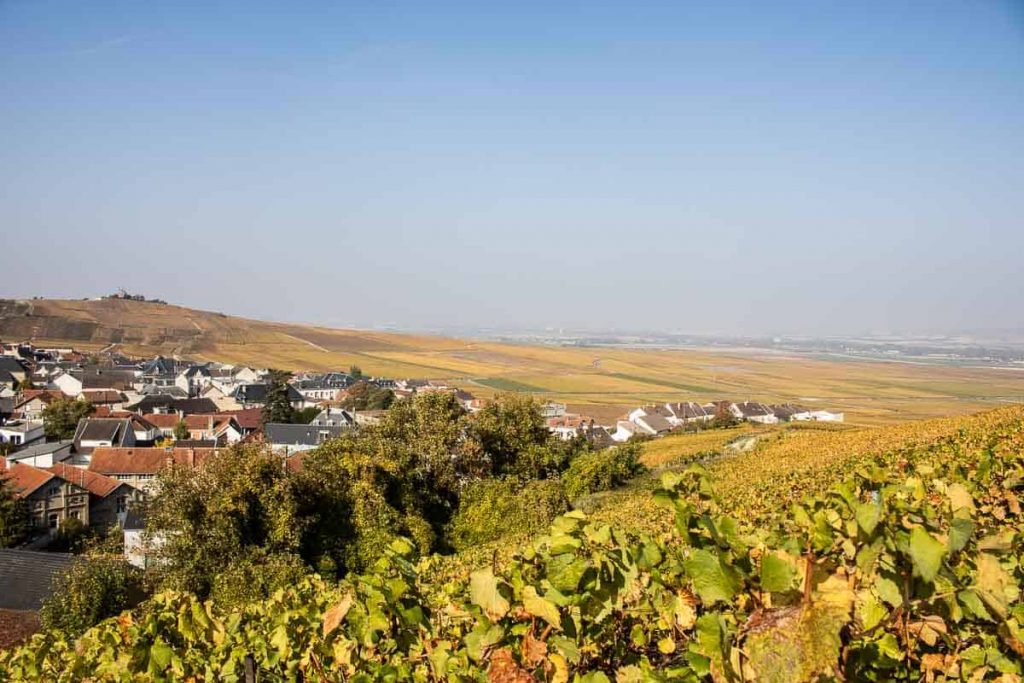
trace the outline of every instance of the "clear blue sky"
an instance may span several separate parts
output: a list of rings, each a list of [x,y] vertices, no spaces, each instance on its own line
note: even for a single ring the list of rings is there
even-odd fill
[[[0,224],[4,235],[0,295],[87,296],[124,287],[187,305],[256,317],[360,326],[536,325],[671,329],[698,332],[834,333],[1024,327],[1024,3],[1018,1],[910,2],[563,2],[97,3],[0,0]]]

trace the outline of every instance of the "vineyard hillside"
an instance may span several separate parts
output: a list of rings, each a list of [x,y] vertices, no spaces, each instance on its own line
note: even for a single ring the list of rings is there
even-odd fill
[[[696,434],[692,448],[678,440],[678,457],[666,456],[663,443],[646,447],[654,470],[621,490],[556,519],[546,534],[522,542],[502,557],[416,558],[412,543],[395,540],[367,572],[335,583],[313,576],[277,591],[270,600],[229,608],[172,590],[155,596],[144,608],[107,620],[75,640],[56,632],[40,633],[24,648],[0,654],[0,671],[10,680],[242,680],[248,662],[260,680],[370,681],[374,680],[555,682],[666,681],[1020,681],[1024,659],[1024,605],[1020,604],[1024,550],[1024,407],[1009,407],[980,414],[871,430],[788,429],[762,433],[738,432],[724,443]],[[759,439],[751,449],[729,448],[752,435]]]

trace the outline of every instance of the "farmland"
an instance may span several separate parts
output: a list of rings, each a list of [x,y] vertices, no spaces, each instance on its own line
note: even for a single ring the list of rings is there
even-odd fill
[[[164,304],[114,300],[36,300],[28,301],[0,301],[0,339],[9,340],[32,339],[36,344],[67,346],[88,350],[111,349],[138,356],[168,355],[294,370],[338,369],[358,364],[366,373],[384,376],[448,380],[484,397],[500,391],[528,391],[542,398],[568,402],[573,409],[607,419],[636,404],[685,398],[699,401],[725,397],[737,400],[789,401],[846,412],[848,423],[878,424],[972,412],[1004,403],[1024,401],[1024,372],[1003,369],[951,367],[890,362],[821,359],[767,352],[615,349],[514,344],[456,339],[425,335],[349,330],[252,320]]]

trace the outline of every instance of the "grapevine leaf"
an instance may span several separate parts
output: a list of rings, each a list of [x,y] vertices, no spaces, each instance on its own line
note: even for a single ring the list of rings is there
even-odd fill
[[[740,580],[737,571],[726,563],[716,554],[708,550],[697,550],[685,562],[685,570],[694,582],[694,590],[704,603],[711,604],[730,601],[739,588]]]
[[[950,553],[954,553],[959,551],[967,544],[973,532],[974,526],[973,522],[969,519],[961,517],[957,517],[952,520],[950,528],[948,541]]]
[[[526,586],[524,590],[523,604],[526,611],[532,615],[541,618],[555,628],[561,630],[561,618],[558,610],[555,604],[548,600],[538,595],[536,589],[532,586]]]
[[[855,509],[855,513],[857,524],[866,535],[872,534],[881,518],[881,505],[873,502],[858,503]]]
[[[979,553],[977,561],[976,591],[988,607],[1000,617],[1005,619],[1010,604],[1016,601],[1019,596],[1019,588],[1011,575],[1004,570],[995,556],[989,553]]]
[[[946,553],[946,548],[944,544],[937,540],[921,527],[915,527],[911,532],[910,537],[909,552],[913,565],[915,574],[927,582],[932,582],[938,573]]]
[[[785,592],[792,588],[797,571],[791,562],[775,554],[767,554],[762,558],[761,567],[761,589],[771,592]]]
[[[483,609],[490,619],[497,620],[507,614],[510,606],[508,600],[501,595],[498,588],[498,581],[490,569],[484,569],[472,573],[470,577],[470,595],[472,602]]]

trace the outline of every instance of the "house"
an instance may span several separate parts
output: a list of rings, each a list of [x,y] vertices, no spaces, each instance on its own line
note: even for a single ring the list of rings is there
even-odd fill
[[[352,427],[356,426],[356,420],[352,413],[344,409],[327,407],[320,412],[309,424],[313,426],[331,426]]]
[[[816,410],[814,411],[810,411],[806,416],[802,415],[793,417],[792,420],[803,421],[839,422],[844,422],[844,413],[833,413],[829,411],[821,410]]]
[[[72,459],[73,441],[69,440],[51,442],[37,442],[7,455],[6,460],[8,468],[16,463],[20,463],[38,467],[49,467],[57,463]]]
[[[142,501],[145,494],[127,483],[92,471],[62,463],[58,463],[47,469],[53,474],[87,491],[89,495],[89,505],[88,526],[107,528],[123,522],[130,507]]]
[[[79,375],[82,385],[82,390],[93,389],[106,389],[120,391],[132,390],[136,379],[134,371],[127,369],[116,368],[112,366],[100,365],[86,365],[79,371],[73,373]]]
[[[652,436],[656,436],[666,434],[672,430],[673,426],[666,418],[657,412],[636,417],[633,421],[640,429],[642,433]]]
[[[549,431],[551,432],[561,440],[567,441],[571,440],[595,427],[594,420],[577,414],[571,414],[567,413],[560,416],[548,418],[546,422]]]
[[[562,416],[566,413],[567,406],[563,403],[559,403],[551,401],[545,402],[547,403],[542,404],[540,408],[542,417],[546,419]]]
[[[8,384],[13,389],[15,383],[19,384],[24,381],[29,372],[27,365],[19,358],[6,355],[0,355],[0,383]]]
[[[787,404],[772,405],[770,408],[778,420],[782,422],[798,421],[803,420],[809,420],[811,411],[801,406],[787,403]]]
[[[52,378],[48,386],[61,392],[65,395],[71,397],[75,397],[79,396],[84,387],[82,380],[78,377],[68,371],[63,371]]]
[[[616,424],[616,431],[611,435],[613,440],[620,443],[627,441],[635,435],[642,432],[636,424],[628,420],[619,420]]]
[[[88,456],[95,448],[106,447],[130,447],[135,445],[135,430],[130,418],[98,418],[88,417],[80,420],[73,438],[75,451]]]
[[[97,407],[101,406],[116,411],[124,409],[127,399],[125,394],[120,391],[111,389],[83,389],[79,397]]]
[[[372,410],[354,411],[352,412],[355,421],[358,426],[369,426],[379,424],[383,418],[387,415],[388,411],[384,409],[370,409]]]
[[[126,561],[134,566],[143,569],[153,566],[159,559],[158,553],[159,549],[165,542],[165,537],[159,533],[146,533],[144,511],[138,507],[131,507],[128,511],[122,526],[124,535],[124,553]]]
[[[98,447],[92,452],[88,470],[125,482],[136,488],[148,493],[152,491],[159,471],[167,466],[179,466],[192,468],[201,467],[204,462],[216,453],[216,449],[168,448],[132,448]]]
[[[255,432],[261,431],[263,422],[262,410],[259,407],[239,410],[221,411],[216,414],[220,417],[231,417],[239,429],[243,438]]]
[[[325,426],[275,423],[267,423],[264,427],[265,439],[275,451],[283,453],[286,457],[294,453],[312,449],[332,438],[340,437],[348,428],[340,426]]]
[[[271,385],[254,383],[240,385],[229,395],[244,408],[260,407],[265,404],[267,395]],[[300,409],[307,403],[305,398],[292,384],[285,384],[289,402],[294,409]]]
[[[47,529],[54,534],[65,519],[77,519],[87,526],[89,522],[89,504],[88,491],[83,488],[56,475],[50,471],[24,464],[17,463],[0,474],[12,486],[16,496],[26,501],[32,527],[36,529]]]
[[[763,424],[774,424],[778,423],[778,419],[770,408],[762,403],[746,401],[734,405],[739,410],[741,419],[751,422]]]
[[[326,401],[335,401],[340,399],[345,389],[349,387],[353,382],[352,378],[346,374],[340,373],[327,373],[323,375],[299,379],[290,384],[309,402],[314,404]]]
[[[0,443],[6,443],[11,444],[16,447],[26,445],[41,440],[45,437],[44,426],[43,422],[39,421],[31,421],[18,419],[5,422],[0,427]]]
[[[14,411],[18,413],[25,419],[35,421],[42,420],[42,414],[44,409],[56,400],[64,398],[63,394],[56,390],[42,390],[33,389],[23,391],[14,406]]]
[[[31,612],[38,611],[53,592],[56,577],[67,570],[75,560],[75,556],[68,553],[61,553],[20,549],[0,549],[0,609],[21,612]]]
[[[714,418],[714,413],[710,413],[704,409],[704,407],[697,403],[692,401],[665,404],[671,415],[669,421],[678,426],[690,423],[708,421]]]
[[[203,398],[179,398],[162,394],[146,395],[138,402],[128,407],[130,411],[146,415],[156,413],[176,413],[180,415],[185,415],[199,413],[214,413],[219,412],[217,405],[209,399]]]

